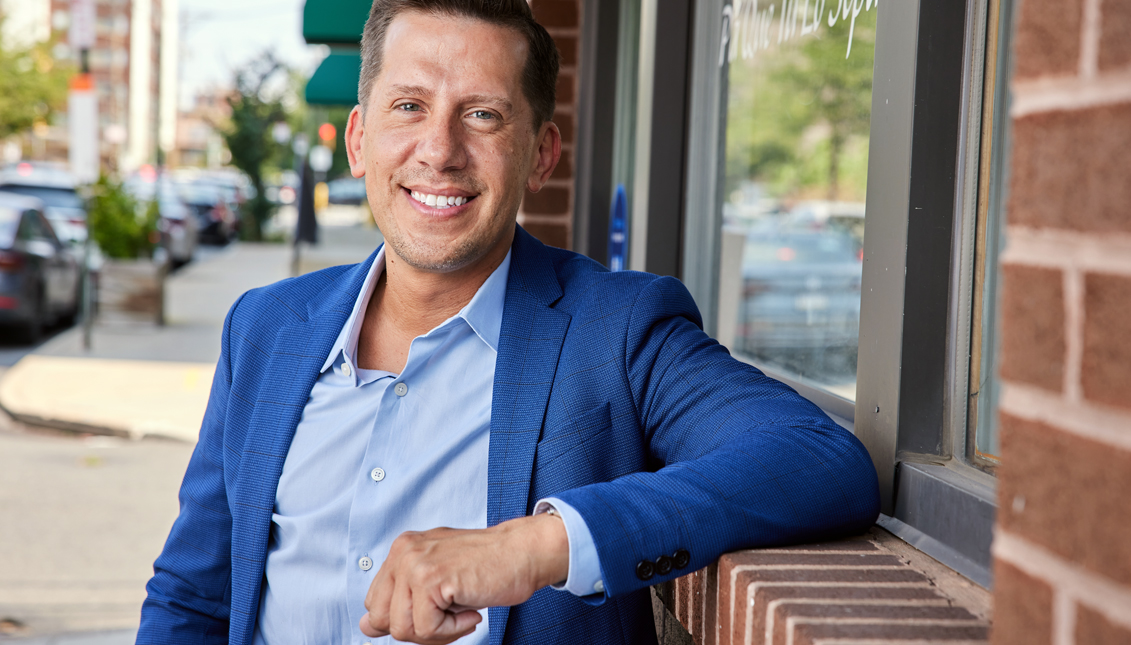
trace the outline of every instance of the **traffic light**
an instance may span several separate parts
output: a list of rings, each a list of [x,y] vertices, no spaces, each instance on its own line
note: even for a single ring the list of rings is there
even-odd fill
[[[328,122],[327,122],[318,127],[318,136],[325,146],[333,150],[336,148],[336,129],[334,125]]]

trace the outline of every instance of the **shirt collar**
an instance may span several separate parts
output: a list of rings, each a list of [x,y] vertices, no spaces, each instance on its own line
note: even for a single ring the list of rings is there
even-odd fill
[[[462,318],[490,348],[497,352],[511,258],[510,250],[504,259],[477,291],[471,300],[455,315],[435,328],[443,328],[458,318]],[[385,266],[385,249],[384,244],[379,250],[365,279],[350,314],[330,351],[320,371],[324,372],[333,365],[340,353],[344,353],[355,359],[358,340],[364,318],[365,309]]]

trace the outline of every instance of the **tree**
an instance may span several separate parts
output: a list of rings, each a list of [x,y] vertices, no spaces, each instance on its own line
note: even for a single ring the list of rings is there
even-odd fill
[[[264,174],[268,163],[280,153],[280,145],[274,141],[272,130],[275,123],[287,120],[287,113],[281,96],[272,95],[274,79],[287,75],[287,68],[270,52],[265,52],[237,71],[235,76],[236,92],[227,99],[231,110],[230,124],[221,133],[231,154],[232,164],[246,174],[254,189],[254,195],[244,203],[241,221],[243,237],[257,242],[262,239],[262,227],[272,213],[273,206],[266,196]]]
[[[750,180],[768,185],[771,194],[793,198],[858,199],[865,193],[875,34],[876,10],[861,13],[855,23],[840,19],[831,28],[822,14],[819,33],[803,35],[758,51],[755,57],[737,59],[731,62],[727,130],[727,189],[734,190]],[[846,57],[846,45],[852,40],[851,55]],[[775,22],[769,32],[776,35],[778,27]]]
[[[0,140],[27,130],[38,122],[46,122],[54,111],[65,107],[68,89],[68,80],[74,70],[71,66],[55,61],[50,53],[51,41],[24,47],[12,47],[0,40]],[[0,13],[0,26],[4,17]]]

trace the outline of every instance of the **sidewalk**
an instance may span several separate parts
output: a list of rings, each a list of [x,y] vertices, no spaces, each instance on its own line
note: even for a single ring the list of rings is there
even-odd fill
[[[124,321],[99,321],[93,329],[91,351],[82,349],[82,329],[77,327],[61,334],[18,362],[0,379],[0,407],[21,422],[75,431],[138,438],[151,435],[195,443],[203,417],[220,348],[223,321],[229,308],[243,292],[291,276],[294,249],[286,244],[234,244],[197,260],[169,278],[166,284],[166,326]],[[301,250],[299,269],[301,273],[365,259],[381,241],[377,229],[351,225],[322,227],[322,244]]]

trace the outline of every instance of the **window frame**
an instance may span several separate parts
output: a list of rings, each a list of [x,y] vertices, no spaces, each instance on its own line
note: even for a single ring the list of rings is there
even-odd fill
[[[984,587],[992,586],[990,544],[996,511],[996,479],[969,452],[974,439],[969,400],[977,217],[996,217],[996,208],[978,209],[984,134],[994,137],[994,146],[1004,145],[1003,84],[1009,72],[985,55],[988,40],[1006,48],[1011,21],[1010,0],[965,0],[960,3],[920,2],[879,2],[872,107],[856,404],[779,374],[768,373],[789,384],[855,433],[869,450],[880,479],[884,527]],[[725,11],[733,11],[730,0],[699,0],[694,4],[688,104],[681,278],[701,306],[706,330],[714,336],[718,331],[723,174],[728,66],[723,55]],[[993,126],[988,131],[983,122],[983,91],[994,91]],[[992,9],[1000,12],[999,33],[988,34]],[[985,89],[984,69],[995,65],[997,81]]]

